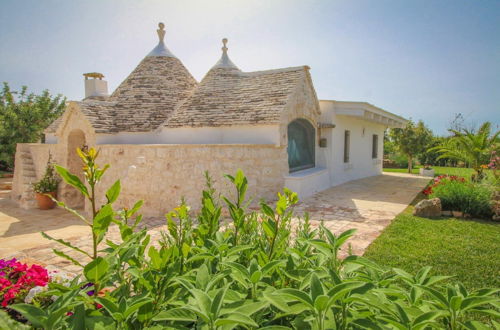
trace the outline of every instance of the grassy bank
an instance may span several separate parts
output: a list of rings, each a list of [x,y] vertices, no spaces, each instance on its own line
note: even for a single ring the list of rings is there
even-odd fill
[[[433,266],[432,273],[453,276],[471,290],[484,287],[500,287],[500,245],[498,241],[500,234],[500,223],[475,219],[465,219],[447,218],[431,219],[412,216],[413,206],[424,197],[421,193],[408,208],[396,217],[392,223],[367,249],[365,256],[383,265],[400,268],[411,272],[415,272],[426,265]]]
[[[474,170],[469,168],[446,167],[435,166],[432,168],[436,171],[435,172],[436,175],[440,175],[444,174],[461,176],[465,177],[469,177],[473,174]],[[395,168],[384,168],[383,171],[385,172],[389,172],[408,173],[407,169]],[[413,169],[412,173],[414,174],[418,174],[419,172],[419,167]]]

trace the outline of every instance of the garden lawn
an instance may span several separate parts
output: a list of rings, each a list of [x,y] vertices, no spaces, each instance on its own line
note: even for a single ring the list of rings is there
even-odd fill
[[[370,245],[365,253],[366,257],[385,266],[400,268],[413,273],[427,265],[432,266],[432,273],[436,274],[453,276],[460,281],[469,289],[476,289],[484,287],[500,287],[500,223],[490,221],[449,218],[430,219],[412,216],[413,206],[425,196],[419,194],[412,204],[403,212],[396,217],[390,226]]]
[[[474,173],[474,170],[470,168],[448,167],[434,166],[433,167],[434,171],[435,169],[435,175],[442,175],[444,174],[462,176],[468,178]],[[386,172],[391,172],[406,173],[409,171],[405,168],[384,168],[383,171]],[[419,174],[419,167],[417,167],[412,169],[412,174]]]

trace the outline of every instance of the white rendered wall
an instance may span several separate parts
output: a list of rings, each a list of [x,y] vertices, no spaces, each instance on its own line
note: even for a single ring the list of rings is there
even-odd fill
[[[386,128],[384,125],[376,123],[352,116],[342,115],[335,114],[335,105],[331,102],[320,102],[322,114],[319,122],[335,124],[335,128],[324,128],[319,131],[320,137],[327,139],[327,148],[319,148],[319,155],[317,155],[318,165],[329,169],[331,186],[339,185],[345,182],[370,176],[382,174],[383,140],[384,132]],[[346,129],[350,131],[350,158],[349,163],[344,163],[344,133]],[[378,158],[372,159],[372,135],[378,134]]]
[[[348,181],[381,174],[382,170],[383,144],[383,139],[385,127],[382,125],[347,116],[336,115],[336,127],[331,130],[330,137],[332,148],[329,168],[332,185],[337,185]],[[344,163],[344,134],[345,130],[350,130],[350,155],[348,163]],[[376,159],[372,159],[372,135],[378,134],[378,155]]]
[[[268,144],[279,145],[279,127],[276,125],[257,125],[255,126],[248,125],[244,126],[222,127],[186,128],[164,128],[161,132],[133,133],[129,132],[114,134],[97,134],[97,144]]]

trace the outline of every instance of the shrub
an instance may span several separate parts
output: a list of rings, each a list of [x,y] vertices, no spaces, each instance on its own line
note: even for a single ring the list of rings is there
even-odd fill
[[[450,210],[460,211],[464,213],[479,217],[484,217],[488,218],[492,216],[491,205],[492,190],[488,185],[480,184],[481,183],[468,182],[462,178],[454,176],[441,176],[434,179],[434,184],[425,190],[424,193],[429,194],[431,198],[440,198],[443,209]]]
[[[408,157],[405,155],[398,153],[395,154],[390,156],[389,159],[393,161],[397,167],[398,168],[408,168]]]
[[[33,188],[35,192],[42,194],[57,191],[58,185],[60,180],[54,170],[54,166],[51,160],[51,156],[49,153],[49,157],[47,163],[45,172],[43,178],[39,181],[33,184]]]
[[[45,309],[27,304],[18,304],[11,307],[24,315],[34,327],[50,329],[82,328],[121,329],[287,329],[347,329],[362,328],[377,329],[394,328],[405,329],[479,327],[480,323],[469,319],[472,313],[500,316],[495,308],[499,303],[496,288],[469,292],[461,284],[440,285],[448,276],[430,276],[430,267],[423,268],[415,276],[399,269],[386,269],[362,257],[354,256],[339,260],[338,251],[353,234],[351,229],[337,236],[322,225],[314,230],[307,216],[292,228],[293,207],[298,201],[296,194],[286,188],[273,206],[261,201],[259,212],[248,210],[247,180],[241,171],[227,178],[234,186],[236,198],[218,197],[207,174],[207,190],[202,192],[202,206],[195,225],[189,207],[183,202],[166,216],[167,231],[157,245],[152,245],[146,228],[137,228],[142,218],[136,215],[143,201],[138,202],[130,209],[114,210],[113,205],[120,192],[120,181],[115,182],[105,195],[109,201],[98,210],[92,192],[107,167],[100,168],[94,163],[98,153],[91,149],[80,153],[85,166],[87,185],[61,167],[55,167],[66,182],[78,189],[90,200],[93,209],[92,218],[79,217],[89,225],[94,241],[93,251],[85,251],[61,240],[56,240],[91,260],[85,266],[61,251],[56,252],[82,268],[83,285],[74,281],[69,287],[55,286],[53,294],[58,296],[56,301]],[[104,239],[111,221],[119,227],[122,243]],[[222,225],[222,207],[227,208],[233,224]],[[106,245],[95,254],[98,242]]]

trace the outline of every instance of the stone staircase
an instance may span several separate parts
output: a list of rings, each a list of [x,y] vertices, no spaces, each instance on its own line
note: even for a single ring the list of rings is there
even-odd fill
[[[37,181],[35,167],[31,153],[29,150],[22,150],[20,156],[22,169],[20,178],[21,182],[22,192],[20,197],[19,204],[22,208],[27,209],[37,208],[37,203],[35,199],[35,194],[33,190],[32,184]]]

